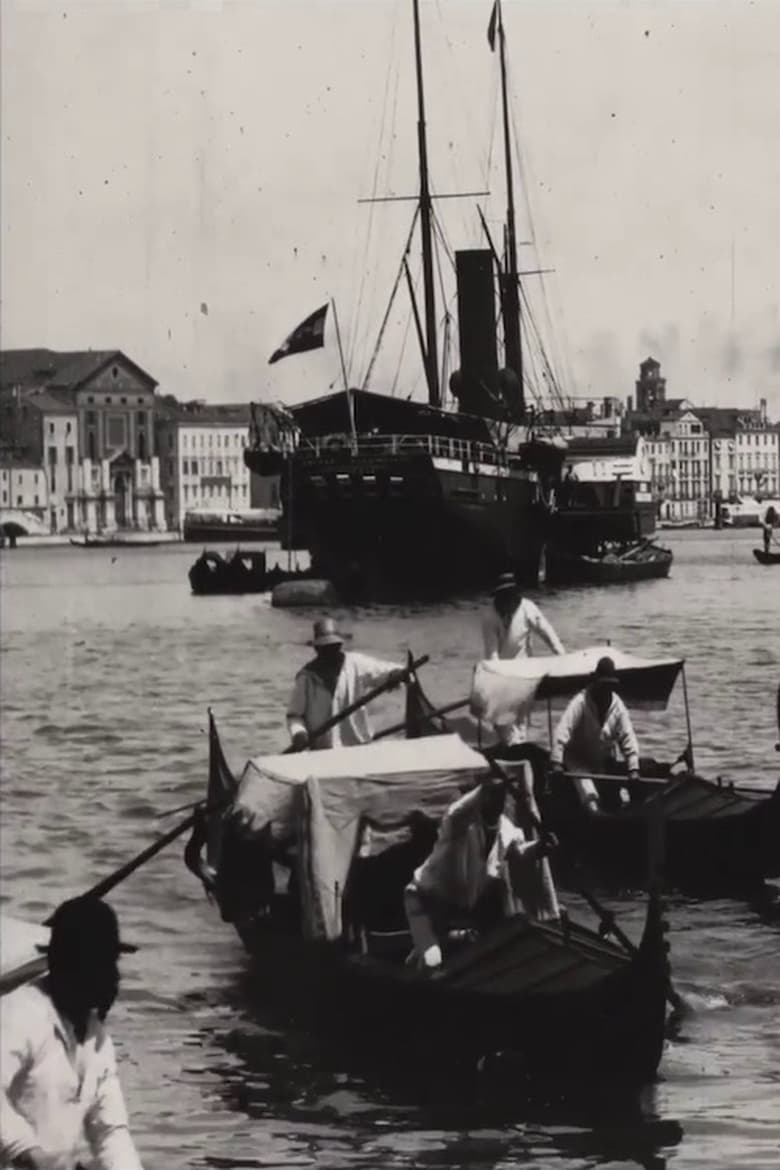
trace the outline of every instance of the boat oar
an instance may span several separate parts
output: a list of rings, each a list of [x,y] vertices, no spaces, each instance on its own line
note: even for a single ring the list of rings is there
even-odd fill
[[[144,849],[140,853],[84,892],[84,895],[102,898],[129,876],[168,845],[193,827],[197,817],[218,810],[222,805],[212,805],[210,809],[200,809]],[[6,994],[18,986],[41,976],[47,971],[47,956],[40,956],[6,974],[0,976],[0,995]],[[50,919],[46,919],[45,925],[50,925]]]
[[[616,921],[614,913],[602,905],[593,893],[586,888],[579,882],[575,882],[573,887],[575,892],[585,901],[599,918],[602,932],[612,934],[630,956],[635,957],[638,953],[638,948],[619,926]],[[545,827],[539,817],[526,804],[525,811],[541,837],[549,839],[552,835]],[[486,757],[494,774],[510,788],[513,783],[512,778],[500,764]],[[677,1012],[685,1006],[682,998],[672,987],[669,980],[666,995],[667,1001]]]
[[[425,712],[425,719],[433,719],[441,717],[468,706],[471,700],[467,698],[449,703],[439,708]],[[381,739],[405,730],[407,726],[407,721],[405,720],[390,727],[382,729],[374,735],[373,741]]]
[[[373,688],[342,710],[325,721],[321,726],[310,733],[309,738],[310,742],[314,741],[345,719],[380,695],[403,682],[420,667],[426,664],[429,660],[429,655],[424,655],[415,660],[411,659],[405,668],[401,668],[389,679]],[[290,754],[301,749],[297,749],[290,745],[281,754]]]

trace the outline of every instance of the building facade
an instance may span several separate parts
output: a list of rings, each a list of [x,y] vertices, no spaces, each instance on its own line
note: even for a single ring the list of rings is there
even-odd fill
[[[203,401],[179,405],[169,416],[158,420],[157,437],[161,462],[161,485],[164,496],[167,522],[170,528],[182,531],[186,512],[241,513],[258,506],[253,499],[252,476],[245,464],[243,453],[249,441],[249,405],[206,405]]]
[[[0,416],[3,424],[4,444],[14,455],[44,469],[47,484],[49,531],[111,532],[119,529],[164,530],[165,518],[155,445],[156,381],[120,351],[81,351],[64,353],[48,350],[10,350],[1,354],[2,382],[0,389]]]

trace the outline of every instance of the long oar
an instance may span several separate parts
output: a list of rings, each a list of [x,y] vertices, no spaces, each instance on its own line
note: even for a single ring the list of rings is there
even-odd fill
[[[433,719],[441,717],[468,706],[471,700],[467,698],[449,703],[437,709],[432,709],[424,714],[426,719]],[[373,741],[381,739],[397,733],[404,730],[407,726],[407,721],[406,720],[387,728],[382,729],[373,736]]]
[[[86,891],[86,896],[103,897],[130,875],[172,842],[193,827],[197,816],[216,810],[220,806],[216,805],[190,816],[144,849],[132,859],[122,865]],[[18,986],[46,973],[48,960],[45,956],[40,956],[13,970],[0,977],[0,995],[6,994]],[[44,925],[48,925],[51,920],[47,920]]]
[[[630,956],[635,957],[638,953],[638,948],[617,924],[614,913],[602,905],[592,892],[577,881],[574,885],[574,891],[585,900],[600,920],[602,930],[613,935]],[[682,997],[672,988],[670,980],[667,987],[666,997],[670,1005],[677,1011],[685,1007]],[[512,779],[503,767],[495,761],[486,757],[495,775],[501,779],[511,788]],[[527,814],[541,836],[549,838],[551,834],[530,808],[526,806]]]

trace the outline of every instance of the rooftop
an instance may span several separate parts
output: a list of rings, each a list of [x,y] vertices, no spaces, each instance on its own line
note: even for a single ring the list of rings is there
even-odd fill
[[[57,351],[40,348],[27,349],[12,349],[0,351],[0,389],[6,391],[17,388],[24,391],[40,387],[49,389],[56,388],[75,390],[111,362],[120,360],[134,369],[153,386],[157,385],[156,381],[118,349],[110,350]]]

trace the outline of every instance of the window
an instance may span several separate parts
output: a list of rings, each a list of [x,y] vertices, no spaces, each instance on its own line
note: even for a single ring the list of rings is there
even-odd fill
[[[17,496],[17,507],[21,507],[23,503],[23,498],[21,495]]]
[[[198,464],[197,460],[193,459],[191,461],[191,471],[193,475],[197,474],[198,470]]]
[[[87,402],[91,404],[94,403],[94,397],[93,395],[89,395],[88,397],[87,395]]]
[[[69,420],[66,424],[66,435],[70,435],[72,431],[72,425],[70,421]]]
[[[127,398],[123,396],[124,397],[120,397],[120,404],[126,405],[127,403]]]
[[[125,415],[118,414],[106,415],[106,439],[108,446],[116,448],[124,448],[127,444],[127,419]]]
[[[55,429],[54,422],[50,420],[49,425],[49,434],[53,436]]]
[[[6,490],[3,490],[2,495],[2,501],[4,504],[7,503],[7,498],[8,494]]]
[[[65,448],[66,464],[71,467],[75,461],[75,450],[73,446],[69,445]]]
[[[94,426],[96,422],[96,412],[92,411],[86,411],[86,420],[87,426]]]
[[[144,399],[140,397],[137,400],[137,404],[142,405],[144,404]]]
[[[57,462],[57,448],[54,446],[50,446],[48,449],[48,461],[51,466],[56,466]]]
[[[222,460],[217,460],[216,465],[216,474],[221,477],[222,474]]]
[[[38,485],[38,473],[36,472],[33,477],[33,482],[35,487],[39,486]]]
[[[17,481],[20,486],[23,482],[23,478],[21,474],[19,474],[18,477]]]
[[[112,399],[110,396],[106,396],[104,401],[107,405],[112,403]]]
[[[112,376],[115,380],[118,376],[118,370],[117,366],[113,366],[112,369]]]
[[[34,506],[37,507],[39,506],[39,496],[35,494],[34,499]]]

